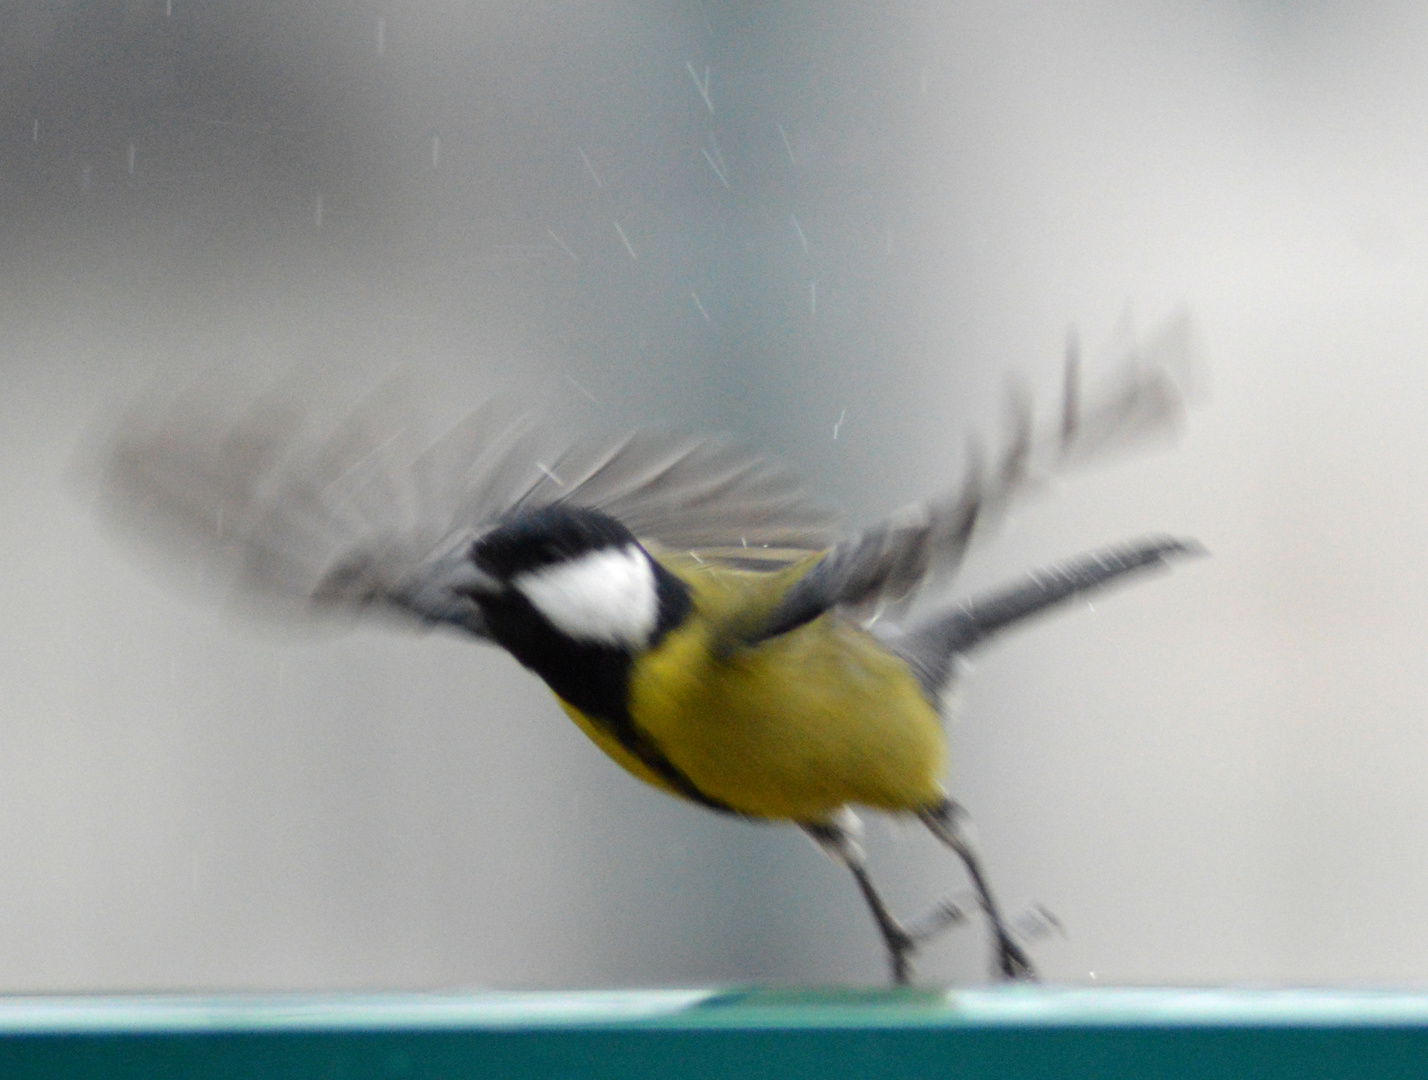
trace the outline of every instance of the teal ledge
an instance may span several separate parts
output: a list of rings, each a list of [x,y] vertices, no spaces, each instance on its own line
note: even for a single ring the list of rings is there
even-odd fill
[[[1428,1077],[1428,993],[1343,990],[1153,989],[1064,989],[1036,986],[962,990],[692,990],[387,994],[38,996],[0,997],[0,1078],[248,1077],[278,1078],[475,1077],[812,1077],[821,1080],[855,1077],[1062,1078],[1355,1077]]]

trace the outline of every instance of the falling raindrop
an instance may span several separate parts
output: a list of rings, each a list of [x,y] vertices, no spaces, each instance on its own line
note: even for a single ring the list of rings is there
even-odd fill
[[[791,165],[797,165],[794,153],[792,149],[790,141],[781,122],[777,127],[787,155]]]
[[[718,144],[716,136],[711,132],[709,138],[709,140],[715,162],[719,165],[721,172],[727,175],[728,171],[728,167],[723,156]]]
[[[173,8],[172,0],[166,0],[166,17],[171,17]]]
[[[702,83],[691,61],[686,61],[686,67],[697,90],[707,107],[709,112],[713,114],[714,110],[709,92],[710,76],[710,67],[705,65],[704,76]]]
[[[38,119],[36,118],[33,123],[32,136],[32,141],[36,142],[38,141],[39,127]]]
[[[691,299],[706,322],[712,321],[709,313],[696,292],[691,291]]]
[[[793,227],[796,232],[804,254],[806,257],[810,253],[807,239],[796,216],[792,214],[790,218]]]
[[[585,386],[574,378],[569,373],[565,373],[565,378],[570,384],[593,403],[597,405],[602,404],[599,398]]]
[[[597,187],[598,188],[603,188],[603,182],[595,170],[589,158],[581,146],[575,148]]]
[[[701,152],[716,176],[726,189],[731,187],[724,173],[715,159],[706,148],[701,148]]]
[[[618,221],[612,218],[612,223],[621,241],[633,260],[637,260],[638,256],[635,249]]]
[[[564,252],[570,257],[573,262],[578,263],[579,259],[573,250],[551,229],[547,228],[547,233]]]

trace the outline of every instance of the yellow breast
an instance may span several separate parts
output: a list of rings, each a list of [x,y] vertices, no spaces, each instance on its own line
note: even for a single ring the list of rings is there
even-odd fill
[[[827,615],[801,628],[721,658],[715,638],[740,612],[764,606],[784,588],[769,575],[668,564],[693,587],[694,614],[634,666],[628,697],[632,717],[671,762],[704,794],[750,816],[812,822],[849,803],[896,811],[913,810],[936,803],[945,795],[940,783],[945,767],[945,738],[937,711],[927,702],[907,666],[864,631],[846,620]],[[583,715],[567,706],[566,710],[607,754],[639,778],[667,790],[668,786]]]

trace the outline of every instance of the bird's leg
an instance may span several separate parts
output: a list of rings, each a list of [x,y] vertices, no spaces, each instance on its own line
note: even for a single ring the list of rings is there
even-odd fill
[[[845,866],[852,874],[878,927],[888,954],[894,985],[907,985],[910,980],[912,955],[920,939],[908,932],[889,911],[873,884],[867,869],[865,853],[855,836],[857,818],[845,810],[838,818],[823,822],[801,824],[801,828],[825,853]]]
[[[919,811],[919,817],[938,840],[955,852],[963,862],[975,888],[978,901],[991,923],[996,941],[999,973],[1006,979],[1036,979],[1035,969],[1026,954],[1010,935],[982,871],[978,856],[960,824],[964,811],[950,799],[945,799],[935,806]],[[945,902],[932,910],[928,916],[935,917],[939,908],[947,906]]]

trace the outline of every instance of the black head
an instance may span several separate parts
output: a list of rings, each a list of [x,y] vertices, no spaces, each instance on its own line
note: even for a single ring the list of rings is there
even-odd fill
[[[653,559],[624,524],[596,510],[560,505],[513,515],[474,544],[470,560],[483,582],[469,593],[481,608],[484,631],[527,667],[538,673],[556,694],[588,716],[677,791],[712,808],[727,810],[726,806],[705,796],[677,769],[631,718],[628,701],[630,671],[638,655],[683,621],[692,609],[689,587]]]
[[[556,669],[575,651],[618,652],[628,657],[648,647],[683,618],[690,608],[687,586],[652,559],[631,532],[617,520],[596,510],[557,504],[512,516],[474,543],[470,560],[488,583],[472,592],[496,641],[551,682]]]
[[[478,568],[502,581],[509,581],[517,575],[574,559],[591,552],[639,546],[636,539],[624,525],[608,515],[587,508],[553,505],[509,517],[475,543],[472,556]]]
[[[664,633],[684,619],[691,605],[686,585],[654,561],[625,526],[607,515],[580,507],[552,506],[511,516],[473,544],[471,560],[484,581],[469,593],[479,606],[489,635],[523,664],[540,675],[557,694],[586,713],[614,725],[627,722],[625,695],[633,656],[655,644]]]

